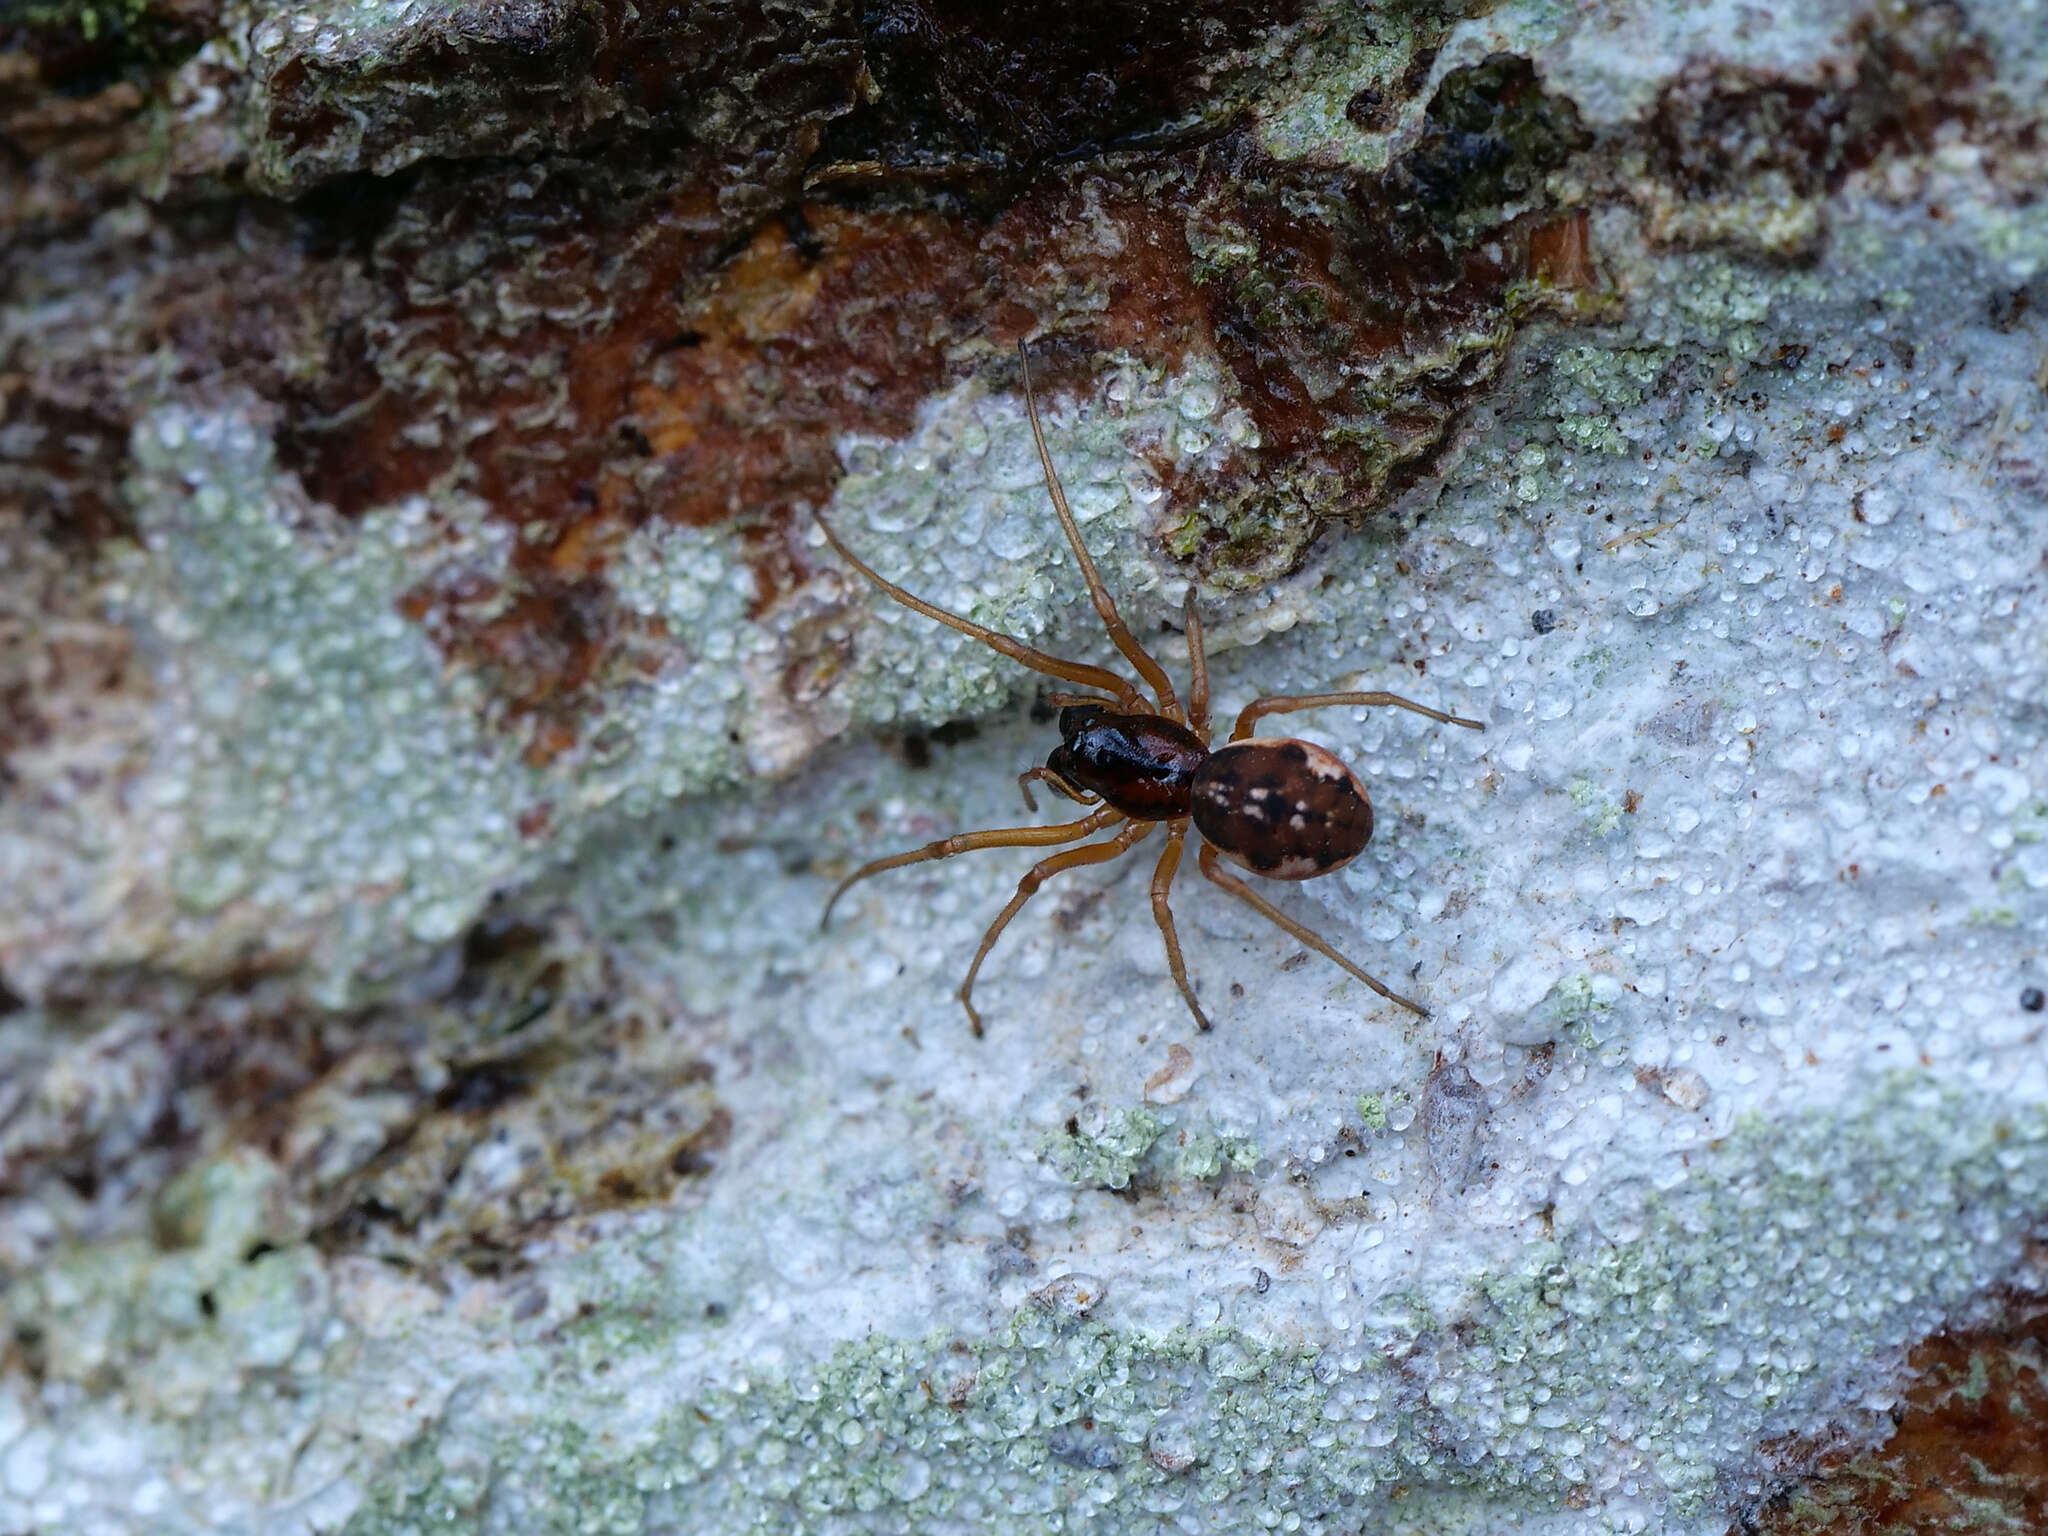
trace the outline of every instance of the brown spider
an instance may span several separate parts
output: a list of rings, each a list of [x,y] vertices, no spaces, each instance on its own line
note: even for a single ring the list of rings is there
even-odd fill
[[[1198,861],[1205,876],[1384,997],[1424,1018],[1428,1010],[1390,990],[1218,864],[1218,854],[1266,878],[1298,881],[1329,873],[1354,860],[1370,839],[1374,822],[1365,786],[1351,769],[1326,748],[1301,740],[1252,736],[1253,723],[1262,716],[1330,706],[1397,706],[1446,723],[1483,731],[1483,725],[1380,691],[1260,697],[1240,711],[1228,745],[1210,749],[1206,659],[1192,586],[1184,610],[1191,674],[1190,698],[1184,710],[1165,671],[1126,628],[1088,553],[1054,468],[1038,418],[1025,349],[1019,342],[1027,406],[1051,501],[1109,637],[1155,695],[1150,700],[1126,678],[1104,668],[1062,659],[925,602],[883,578],[849,550],[821,516],[818,525],[841,557],[896,602],[978,640],[1033,670],[1108,695],[1055,693],[1061,742],[1045,762],[1018,777],[1028,808],[1036,810],[1029,783],[1039,779],[1078,803],[1101,807],[1073,822],[962,833],[864,865],[841,882],[826,905],[821,928],[848,887],[882,871],[985,848],[1057,846],[1127,822],[1111,838],[1045,858],[1031,869],[988,929],[958,992],[977,1037],[984,1031],[970,994],[981,965],[1010,921],[1047,879],[1072,867],[1109,862],[1127,852],[1163,821],[1169,833],[1151,884],[1151,899],[1173,977],[1202,1031],[1210,1028],[1187,977],[1167,898],[1191,822],[1202,838]]]

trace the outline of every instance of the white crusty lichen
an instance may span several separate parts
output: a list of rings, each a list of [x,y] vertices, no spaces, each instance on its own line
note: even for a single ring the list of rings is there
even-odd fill
[[[421,625],[401,610],[443,571],[494,567],[511,532],[461,496],[419,497],[342,524],[276,468],[274,449],[245,402],[203,409],[167,402],[137,425],[132,446],[140,548],[129,551],[113,604],[142,639],[179,728],[124,765],[135,784],[122,801],[151,812],[148,826],[89,829],[21,861],[65,868],[0,935],[18,975],[31,980],[68,961],[106,964],[153,952],[205,971],[241,950],[307,966],[335,1002],[366,997],[469,928],[496,891],[525,882],[557,849],[685,797],[791,771],[851,720],[933,722],[995,707],[1023,687],[1014,665],[882,602],[856,627],[839,606],[870,597],[851,572],[827,574],[752,623],[756,587],[742,533],[656,525],[634,534],[615,563],[620,612],[661,627],[657,669],[615,682],[577,751],[546,765],[522,757],[518,728],[470,664],[445,662]],[[915,436],[900,445],[851,441],[835,515],[850,540],[936,600],[1044,644],[1059,644],[1088,609],[1053,521],[1020,398],[988,396],[971,383],[931,403]],[[1162,495],[1143,452],[1183,466],[1235,448],[1252,432],[1241,408],[1221,401],[1210,364],[1168,378],[1131,365],[1106,381],[1096,410],[1050,419],[1077,514],[1118,590],[1152,607],[1165,563],[1142,548]],[[76,927],[81,945],[68,953],[37,937]],[[24,848],[53,840],[47,827],[21,825]],[[1274,622],[1270,599],[1248,632]]]
[[[424,499],[370,515],[345,532],[277,473],[271,443],[243,411],[163,405],[138,424],[132,440],[140,543],[122,601],[159,665],[162,690],[182,705],[180,726],[141,775],[140,798],[176,809],[177,823],[163,875],[170,899],[160,948],[193,964],[220,964],[219,951],[241,945],[305,956],[345,988],[374,949],[402,968],[408,947],[444,944],[472,922],[480,892],[513,874],[522,858],[515,818],[533,786],[507,744],[484,730],[474,679],[445,675],[432,643],[399,609],[422,546],[448,535]]]
[[[1382,1529],[1485,1530],[1569,1500],[1602,1529],[1719,1529],[1715,1506],[1764,1438],[1806,1427],[1818,1403],[1848,1394],[1881,1408],[1887,1354],[2014,1274],[2018,1243],[2048,1193],[2048,1116],[1984,1117],[1979,1106],[1902,1073],[1851,1112],[1789,1126],[1746,1120],[1710,1166],[1659,1191],[1609,1191],[1596,1215],[1553,1243],[1531,1244],[1510,1266],[1367,1301],[1349,1263],[1326,1264],[1288,1284],[1246,1272],[1216,1289],[1220,1321],[1161,1334],[1029,1301],[988,1333],[967,1341],[947,1331],[845,1342],[827,1356],[765,1378],[744,1368],[630,1435],[606,1433],[627,1402],[574,1394],[575,1414],[476,1413],[461,1434],[489,1444],[496,1486],[443,1476],[439,1430],[419,1442],[354,1525],[364,1532],[470,1524],[516,1508],[531,1530],[576,1530],[594,1496],[623,1530],[877,1530],[999,1523],[1018,1532],[1342,1529],[1363,1516]],[[577,1357],[701,1350],[642,1316],[629,1325],[591,1319]],[[515,1447],[532,1437],[565,1450],[556,1464],[521,1468]],[[1409,1507],[1413,1490],[1453,1496]],[[1860,1340],[1846,1373],[1841,1340]]]

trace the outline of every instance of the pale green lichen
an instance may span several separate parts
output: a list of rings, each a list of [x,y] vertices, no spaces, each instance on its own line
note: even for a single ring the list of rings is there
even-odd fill
[[[255,1152],[235,1151],[196,1166],[167,1185],[153,1205],[149,1234],[63,1252],[0,1294],[0,1319],[17,1339],[29,1339],[52,1380],[93,1381],[128,1373],[140,1375],[157,1401],[174,1410],[202,1399],[210,1384],[235,1378],[239,1371],[273,1372],[292,1360],[323,1310],[326,1283],[322,1258],[299,1238],[304,1223],[286,1206],[276,1165]]]
[[[1375,1133],[1387,1130],[1390,1125],[1390,1117],[1408,1105],[1411,1095],[1403,1088],[1396,1086],[1384,1092],[1360,1095],[1355,1105],[1362,1127]]]
[[[531,777],[485,728],[475,680],[446,676],[427,637],[398,611],[423,543],[437,538],[422,504],[360,519],[347,540],[322,537],[318,515],[282,501],[270,440],[241,415],[164,408],[136,430],[134,499],[154,560],[132,571],[138,617],[174,645],[192,703],[191,727],[165,756],[173,778],[156,795],[185,809],[185,838],[172,853],[170,887],[189,914],[208,915],[237,904],[272,913],[281,940],[317,927],[320,968],[344,977],[397,936],[439,945],[463,930],[491,889],[524,861],[513,809],[532,794]]]
[[[1619,826],[1623,812],[1622,807],[1606,795],[1602,788],[1589,778],[1578,776],[1570,780],[1566,787],[1571,802],[1580,813],[1588,830],[1596,837],[1605,837]]]
[[[1395,1335],[1332,1339],[1326,1349],[1276,1347],[1235,1326],[1151,1335],[1026,1305],[990,1337],[873,1338],[842,1346],[813,1370],[696,1396],[632,1449],[609,1448],[585,1432],[593,1391],[583,1370],[562,1374],[531,1417],[446,1416],[381,1473],[350,1528],[359,1536],[416,1530],[483,1530],[514,1515],[524,1531],[692,1529],[855,1532],[998,1521],[1009,1531],[1100,1530],[1239,1529],[1377,1515],[1393,1486],[1452,1499],[1478,1529],[1499,1518],[1498,1498],[1521,1511],[1615,1475],[1660,1482],[1678,1515],[1705,1513],[1721,1476],[1833,1384],[1844,1330],[1868,1347],[1907,1338],[2000,1277],[2048,1187],[2048,1115],[2007,1116],[1902,1074],[1856,1113],[1778,1124],[1748,1115],[1680,1186],[1644,1197],[1640,1238],[1611,1243],[1584,1229],[1528,1250],[1510,1271],[1476,1276],[1462,1300],[1384,1299],[1375,1318]],[[449,1461],[475,1462],[476,1476],[450,1479]]]
[[[2016,908],[2005,905],[1992,907],[1973,906],[1968,912],[1967,921],[1972,927],[2016,927],[2021,919]]]
[[[1126,1187],[1167,1129],[1167,1122],[1149,1108],[1142,1105],[1109,1110],[1093,1133],[1074,1128],[1043,1139],[1038,1152],[1057,1176],[1068,1182],[1087,1186],[1120,1189]]]
[[[1346,11],[1323,22],[1323,31],[1301,50],[1293,68],[1270,88],[1258,117],[1258,136],[1267,153],[1282,161],[1306,158],[1335,161],[1369,174],[1383,170],[1389,162],[1389,143],[1400,124],[1400,81],[1428,39],[1427,32],[1396,11]],[[1375,93],[1393,108],[1377,128],[1362,127],[1346,109],[1363,92]]]
[[[1570,449],[1621,457],[1631,451],[1632,439],[1627,427],[1627,414],[1645,402],[1658,376],[1675,354],[1658,348],[1610,347],[1581,343],[1559,347],[1552,355],[1548,372],[1551,410],[1559,436]]]
[[[1569,664],[1574,673],[1585,674],[1588,688],[1597,690],[1604,686],[1615,665],[1616,659],[1612,649],[1604,646],[1595,646],[1573,656]]]
[[[1246,1138],[1203,1131],[1176,1143],[1169,1165],[1174,1173],[1184,1179],[1200,1181],[1217,1177],[1227,1169],[1247,1173],[1256,1168],[1260,1155],[1258,1145]]]
[[[1688,342],[1741,364],[1761,356],[1774,313],[1783,313],[1786,306],[1827,303],[1831,296],[1824,280],[1808,270],[1783,271],[1736,261],[1718,253],[1675,258],[1657,268],[1657,278],[1632,301],[1645,338],[1667,345]]]
[[[1214,1179],[1227,1170],[1249,1172],[1257,1166],[1261,1149],[1248,1138],[1205,1128],[1173,1134],[1172,1123],[1145,1105],[1113,1108],[1090,1130],[1075,1127],[1041,1140],[1038,1155],[1061,1180],[1086,1187],[1124,1189],[1144,1170],[1192,1181]]]

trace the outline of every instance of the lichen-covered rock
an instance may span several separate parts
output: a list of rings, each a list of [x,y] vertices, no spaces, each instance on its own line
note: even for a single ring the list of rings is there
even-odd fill
[[[999,464],[1020,466],[1016,340],[1033,337],[1047,395],[1133,406],[1090,429],[1150,547],[1144,585],[1177,568],[1231,590],[1292,571],[1331,521],[1392,529],[1399,493],[1432,483],[1464,414],[1497,375],[1519,318],[1577,310],[1600,281],[1571,192],[1545,181],[1588,147],[1570,103],[1547,96],[1528,61],[1504,53],[1431,72],[1441,20],[1179,11],[1146,22],[1073,10],[1009,36],[955,17],[908,29],[840,13],[411,7],[207,14],[218,35],[189,55],[142,44],[154,12],[84,59],[61,46],[86,13],[40,12],[13,32],[27,165],[8,324],[9,482],[36,513],[100,541],[155,535],[152,559],[107,597],[192,628],[159,648],[158,686],[176,692],[230,640],[235,603],[204,615],[177,585],[332,589],[400,524],[392,590],[360,597],[423,644],[392,710],[411,715],[439,670],[444,728],[470,741],[393,798],[454,816],[425,842],[380,817],[350,825],[406,867],[363,878],[253,846],[266,832],[153,827],[209,918],[165,925],[162,880],[135,881],[131,864],[41,835],[44,863],[107,918],[99,937],[46,908],[9,948],[25,981],[147,957],[220,975],[232,954],[298,966],[343,991],[462,928],[492,891],[587,835],[607,808],[793,769],[860,715],[882,721],[922,706],[862,689],[845,599],[802,524],[866,480],[866,450],[947,432],[961,410],[1006,405],[968,437],[1006,430]],[[215,818],[324,794],[288,780],[294,728],[262,727],[201,752],[248,766]],[[133,109],[129,149],[64,150],[50,103],[116,75]],[[289,710],[352,687],[344,654],[372,624],[331,599],[341,671],[222,679]],[[128,799],[208,814],[187,762],[159,761]],[[1380,103],[1303,138],[1304,102],[1342,77]],[[63,167],[73,214],[111,208],[87,239],[29,195]],[[196,69],[242,70],[174,115]],[[928,96],[927,54],[974,110]],[[656,574],[680,554],[697,597]],[[186,518],[165,472],[210,509]],[[193,137],[218,118],[239,147]],[[172,523],[138,529],[137,499]]]
[[[1980,1379],[2026,1410],[2048,1172],[2042,937],[2048,930],[2048,633],[2032,595],[2045,557],[2048,39],[2023,7],[1402,7],[780,7],[114,5],[92,0],[0,22],[5,254],[0,304],[0,873],[0,1530],[153,1530],[1713,1531],[1968,1511],[1983,1529],[2038,1508],[2038,1470],[1971,1395]],[[1056,652],[1109,654],[1048,507],[1021,395],[1020,339],[1078,520],[1134,629],[1176,668],[1189,587],[1209,628],[1220,719],[1257,693],[1387,687],[1485,720],[1484,736],[1381,710],[1299,716],[1374,787],[1381,830],[1363,858],[1281,903],[1433,1012],[1400,1015],[1183,868],[1179,930],[1213,1033],[1192,1030],[1138,873],[1062,876],[1014,923],[977,981],[988,1038],[971,1038],[952,992],[1020,869],[989,853],[864,883],[818,932],[830,884],[875,854],[1019,817],[1014,781],[1052,736],[1019,668],[876,595],[833,558],[811,515],[918,594]]]

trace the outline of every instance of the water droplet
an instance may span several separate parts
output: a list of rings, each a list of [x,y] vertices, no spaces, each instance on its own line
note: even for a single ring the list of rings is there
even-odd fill
[[[1183,1474],[1193,1469],[1200,1459],[1199,1448],[1192,1423],[1186,1415],[1177,1411],[1168,1413],[1155,1422],[1147,1436],[1146,1447],[1147,1459],[1160,1470],[1175,1475]]]
[[[922,1458],[914,1455],[902,1456],[897,1465],[894,1492],[899,1500],[906,1502],[918,1499],[931,1484],[931,1471],[929,1463]]]

